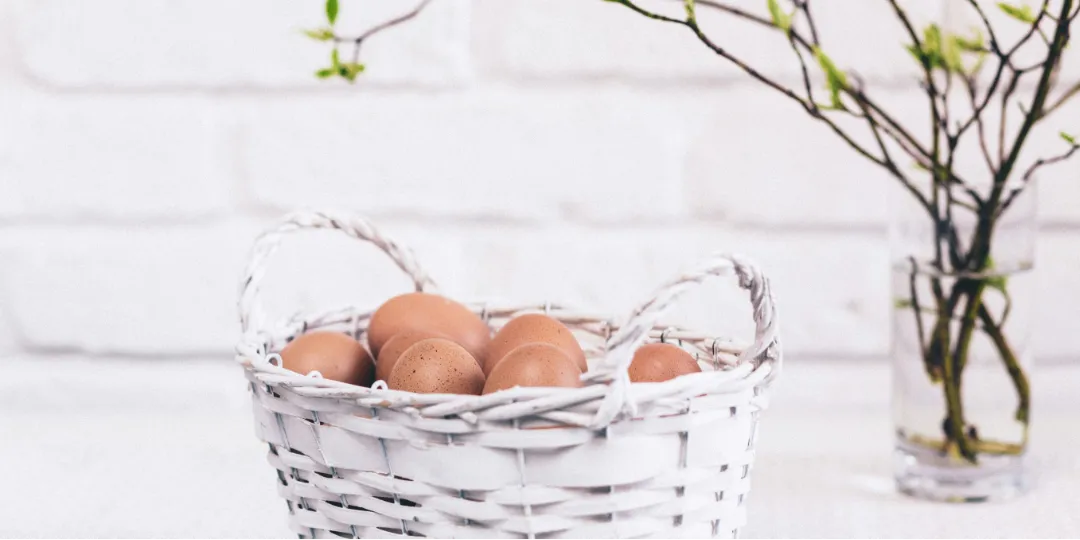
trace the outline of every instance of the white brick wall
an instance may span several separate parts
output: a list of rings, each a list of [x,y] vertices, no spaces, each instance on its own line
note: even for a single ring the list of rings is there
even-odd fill
[[[67,96],[26,96],[0,102],[0,113],[7,124],[0,134],[0,163],[14,193],[8,193],[0,216],[11,219],[86,220],[111,219],[138,220],[148,218],[198,218],[227,214],[230,210],[230,180],[226,168],[223,136],[206,101],[198,98],[153,98],[105,95]]]
[[[434,97],[409,95],[263,100],[245,107],[240,158],[257,202],[276,208],[304,205],[342,204],[376,215],[401,213],[440,217],[491,217],[513,221],[576,218],[586,221],[678,219],[682,211],[679,131],[676,120],[649,105],[648,100],[621,92],[594,97],[577,93],[537,93],[527,90],[485,92],[479,91]],[[608,106],[616,100],[621,108]]]
[[[774,277],[782,308],[786,345],[795,356],[882,358],[888,347],[887,177],[857,158],[825,129],[703,50],[685,31],[644,19],[602,0],[439,0],[414,23],[372,39],[364,51],[370,69],[356,87],[314,80],[312,72],[326,61],[326,49],[299,36],[296,29],[320,23],[321,1],[1,0],[0,16],[0,356],[227,357],[236,334],[235,284],[252,238],[281,212],[296,206],[335,206],[371,214],[414,249],[447,291],[458,297],[565,303],[622,312],[681,267],[718,248],[741,251],[758,258]],[[1080,161],[1041,176],[1037,353],[1053,359],[1080,358],[1080,286],[1074,277],[1080,261]],[[268,309],[279,315],[295,310],[375,302],[407,285],[379,255],[332,236],[310,235],[282,250],[268,279]],[[824,38],[838,61],[861,72],[909,122],[925,122],[921,95],[910,83],[911,63],[899,46],[902,32],[876,3],[818,0]],[[708,14],[702,20],[728,44],[761,62],[767,72],[791,83],[798,77],[787,46],[766,33]],[[680,318],[742,335],[749,331],[743,297],[718,284],[685,303]],[[412,3],[344,1],[342,25],[358,29]],[[910,0],[908,9],[920,22],[939,18],[938,1]],[[1055,119],[1063,128],[1080,131],[1080,100]],[[1031,143],[1040,153],[1055,151],[1057,130],[1051,127]],[[1080,54],[1074,53],[1062,76],[1080,78]]]
[[[21,52],[20,63],[28,77],[48,86],[120,89],[234,89],[255,93],[264,88],[315,87],[319,84],[311,74],[328,63],[329,51],[301,39],[298,29],[317,27],[326,20],[317,4],[287,0],[215,2],[211,0],[104,0],[100,1],[58,0],[35,1],[9,0],[15,18],[14,39]],[[448,85],[468,75],[468,2],[464,0],[442,0],[415,20],[397,36],[406,43],[400,46],[374,39],[365,50],[365,59],[371,62],[370,79],[384,83]],[[400,12],[411,3],[405,0],[381,1],[359,9],[345,7],[340,23],[342,32],[368,25]]]

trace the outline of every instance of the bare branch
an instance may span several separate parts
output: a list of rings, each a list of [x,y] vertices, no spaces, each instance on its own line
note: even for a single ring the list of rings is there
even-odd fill
[[[414,18],[418,15],[430,4],[431,0],[421,0],[413,9],[406,13],[378,24],[372,27],[355,37],[343,37],[334,35],[333,40],[336,43],[346,43],[351,42],[353,45],[353,63],[359,62],[359,54],[360,48],[365,40],[381,32],[404,23]]]
[[[977,0],[968,0],[968,4],[976,11],[988,33],[990,40],[990,50],[996,54],[1001,54],[1000,44],[985,12]]]
[[[814,108],[818,108],[813,92],[813,87],[809,73],[808,66],[806,61],[796,39],[793,31],[788,33],[788,41],[799,62],[802,77],[808,100]]]
[[[855,101],[861,110],[869,128],[882,154],[882,160],[885,164],[885,168],[896,178],[900,181],[907,191],[913,195],[928,212],[932,214],[929,201],[926,198],[924,194],[917,189],[910,179],[905,176],[892,158],[886,145],[881,135],[881,128],[877,121],[874,119],[873,112],[864,101],[856,99]],[[859,90],[860,95],[863,93]]]
[[[930,106],[932,133],[932,146],[930,158],[933,166],[932,171],[936,182],[942,181],[939,175],[940,158],[941,112],[938,107],[937,100],[940,95],[935,83],[929,59],[924,54],[920,62],[924,73],[924,88],[930,101]],[[888,0],[894,11],[904,27],[917,50],[923,50],[923,46],[913,25],[905,12],[896,0]]]
[[[810,11],[810,5],[809,0],[793,0],[797,8],[798,9],[804,12],[808,27],[811,33],[811,37],[815,46],[820,46],[820,40],[816,24]]]
[[[832,131],[860,155],[882,167],[888,169],[888,166],[883,159],[876,156],[857,142],[819,109],[817,105],[801,97],[792,90],[773,80],[752,67],[745,62],[711,40],[703,31],[698,24],[693,9],[693,3],[687,3],[688,14],[685,20],[677,19],[649,11],[635,4],[630,0],[614,0],[618,3],[646,17],[683,26],[689,28],[702,43],[716,54],[730,62],[753,78],[799,104],[811,117],[820,121],[828,126]]]
[[[1019,49],[1037,33],[1041,34],[1048,47],[1050,44],[1050,40],[1041,30],[1040,23],[1048,16],[1049,0],[1044,0],[1037,16],[1028,31],[1004,56],[1009,57],[1013,56]]]
[[[877,105],[863,92],[858,96],[852,94],[849,89],[844,91],[852,97],[864,101],[866,105],[872,109],[884,124],[882,127],[885,133],[903,147],[904,151],[923,165],[930,169],[930,154],[898,121]],[[754,23],[781,31],[771,20],[753,14],[734,6],[714,0],[696,0],[696,5],[724,12]],[[802,0],[795,5],[802,11],[813,36],[809,40],[794,28],[788,33],[789,40],[794,41],[805,52],[813,53],[814,47],[817,42],[816,25],[809,9],[809,0]],[[652,14],[643,13],[644,10],[634,10],[653,18],[657,18]],[[813,96],[808,92],[807,97],[813,104]],[[675,20],[669,20],[669,22],[682,22]]]
[[[1017,88],[1022,72],[1014,71],[1001,96],[999,125],[998,142],[998,162],[1001,163],[1005,160],[1005,135],[1007,130],[1008,118],[1008,110],[1009,100]]]
[[[1037,160],[1025,173],[1022,177],[1022,180],[1026,182],[1030,180],[1039,168],[1061,162],[1071,158],[1077,151],[1080,151],[1080,144],[1073,144],[1067,152],[1054,157],[1041,159]]]
[[[1061,96],[1052,104],[1045,108],[1040,115],[1042,117],[1048,116],[1063,105],[1069,100],[1080,93],[1080,83],[1078,83],[1065,91],[1065,93]]]
[[[1013,144],[1008,156],[1002,163],[995,181],[995,188],[991,198],[992,205],[996,203],[1006,180],[1012,171],[1018,158],[1023,145],[1031,129],[1039,119],[1049,93],[1051,80],[1057,69],[1062,52],[1069,39],[1069,24],[1068,20],[1072,4],[1071,0],[1066,0],[1062,5],[1061,12],[1054,36],[1046,58],[1040,80],[1028,111]]]
[[[637,13],[652,19],[682,25],[686,25],[686,21],[673,18],[646,10],[640,7],[628,0],[615,0],[620,4],[636,12]]]
[[[1080,144],[1073,144],[1068,151],[1059,155],[1049,158],[1043,158],[1038,160],[1029,167],[1022,177],[1021,184],[1012,190],[996,212],[996,216],[999,216],[1006,211],[1021,192],[1029,185],[1038,169],[1068,160],[1080,150]]]
[[[976,84],[973,76],[971,77],[965,76],[962,79],[974,113],[967,125],[970,126],[970,122],[974,122],[977,127],[977,136],[981,152],[987,166],[988,170],[992,175],[996,174],[996,167],[990,153],[985,128],[985,124],[979,111],[976,107]],[[957,130],[957,138],[961,137],[965,128],[962,127]]]
[[[756,15],[734,6],[711,0],[699,0],[695,2],[698,5],[725,12],[756,23],[772,28],[776,28],[772,21],[766,18]],[[801,43],[806,44],[806,42],[793,28],[791,34]]]

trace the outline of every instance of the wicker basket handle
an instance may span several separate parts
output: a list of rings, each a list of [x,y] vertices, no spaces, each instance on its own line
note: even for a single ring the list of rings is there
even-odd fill
[[[383,234],[367,220],[360,217],[317,211],[299,211],[288,214],[277,227],[260,235],[256,240],[249,258],[240,287],[239,308],[241,327],[244,333],[263,330],[265,321],[260,299],[260,285],[264,276],[270,256],[275,252],[286,235],[303,230],[320,229],[336,230],[354,238],[372,243],[389,256],[399,268],[409,276],[415,285],[417,292],[435,289],[435,284],[425,271],[417,264],[410,250],[398,244]]]
[[[608,340],[605,358],[595,378],[607,378],[613,382],[595,421],[598,427],[608,424],[628,405],[629,367],[636,349],[645,342],[650,332],[671,305],[686,291],[713,276],[737,275],[740,287],[749,291],[756,328],[754,341],[739,357],[739,362],[749,361],[759,365],[769,363],[770,371],[766,381],[770,381],[778,375],[781,367],[781,353],[778,338],[778,320],[770,282],[753,263],[739,256],[727,254],[719,254],[662,286],[652,297],[633,310],[628,320]]]

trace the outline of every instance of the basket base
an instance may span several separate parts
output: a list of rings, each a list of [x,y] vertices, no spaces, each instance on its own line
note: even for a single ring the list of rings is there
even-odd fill
[[[894,478],[899,491],[909,496],[932,501],[966,503],[1010,500],[1024,493],[1030,488],[1031,481],[1022,456],[980,456],[978,466],[959,462],[948,456],[944,456],[938,451],[913,444],[908,441],[898,437],[894,452]]]

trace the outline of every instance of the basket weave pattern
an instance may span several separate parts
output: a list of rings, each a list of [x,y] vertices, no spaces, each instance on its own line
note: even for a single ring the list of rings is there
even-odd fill
[[[241,287],[240,308],[244,336],[236,351],[251,386],[257,436],[269,445],[268,461],[277,470],[279,494],[287,501],[290,527],[301,537],[629,538],[634,537],[733,537],[745,521],[744,498],[748,491],[759,412],[765,407],[769,384],[779,372],[781,357],[774,306],[768,282],[753,265],[735,256],[717,256],[670,282],[623,320],[579,313],[556,306],[471,306],[495,331],[517,313],[543,310],[576,331],[590,360],[584,388],[519,388],[483,396],[425,395],[376,388],[364,388],[283,370],[275,352],[296,335],[321,328],[362,336],[372,311],[352,309],[298,316],[272,326],[264,324],[258,291],[267,261],[285,235],[305,229],[334,229],[379,247],[412,279],[417,290],[432,291],[436,287],[407,250],[385,237],[363,219],[307,212],[293,214],[257,241]],[[664,327],[658,319],[681,294],[711,276],[734,275],[749,293],[757,330],[752,344]],[[630,384],[627,372],[634,350],[646,341],[676,342],[697,357],[704,371],[662,383]]]

